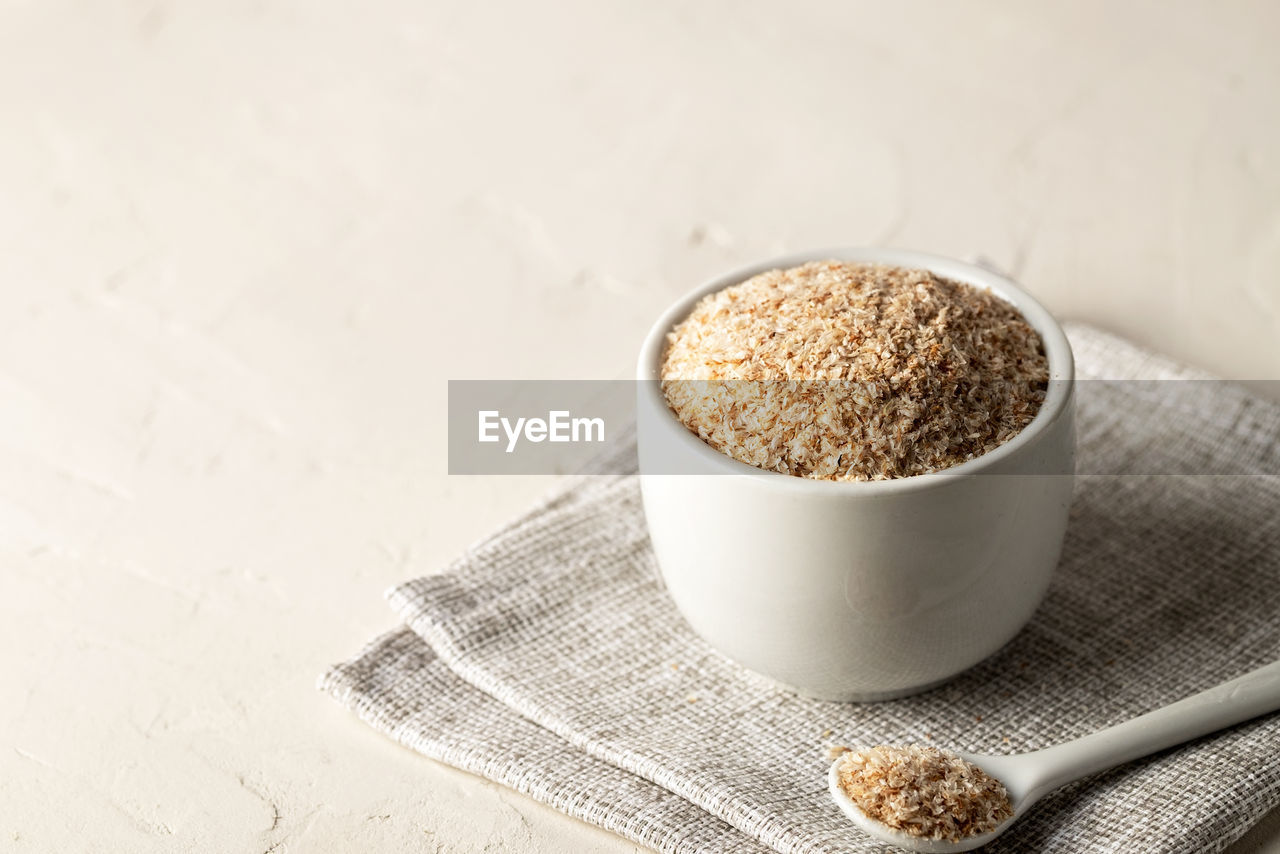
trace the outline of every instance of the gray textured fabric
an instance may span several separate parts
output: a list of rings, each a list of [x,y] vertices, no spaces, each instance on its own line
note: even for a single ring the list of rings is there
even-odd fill
[[[952,682],[922,695],[878,704],[837,704],[798,698],[721,658],[690,632],[658,585],[633,475],[576,478],[530,512],[466,553],[445,573],[414,580],[391,591],[391,603],[411,631],[392,634],[324,678],[328,689],[377,727],[427,754],[491,778],[662,851],[756,851],[754,840],[780,852],[882,851],[857,833],[830,803],[825,790],[826,748],[832,744],[922,742],[981,752],[1025,752],[1090,733],[1280,658],[1280,479],[1275,472],[1280,409],[1228,383],[1082,383],[1079,404],[1081,470],[1103,473],[1079,478],[1062,562],[1043,606],[1026,629],[1002,651]],[[1074,785],[1047,798],[988,851],[1219,851],[1280,801],[1280,716],[1272,715]],[[1081,378],[1180,380],[1204,378],[1087,326],[1069,329]],[[1227,475],[1123,474],[1188,470],[1187,460]]]
[[[549,731],[530,722],[492,698],[462,681],[438,659],[430,647],[409,629],[401,628],[376,639],[356,659],[333,668],[322,680],[322,686],[372,726],[420,753],[518,790],[561,811],[661,851],[683,854],[712,850],[735,854],[767,854],[769,849],[678,796],[635,775],[628,774],[569,746]]]

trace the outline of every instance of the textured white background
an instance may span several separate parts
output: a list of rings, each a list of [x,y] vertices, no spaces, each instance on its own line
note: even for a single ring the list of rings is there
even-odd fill
[[[0,3],[0,804],[0,849],[20,851],[631,851],[634,847],[489,784],[431,763],[389,744],[314,690],[316,674],[392,623],[380,591],[436,567],[546,487],[545,479],[447,478],[443,410],[447,378],[627,377],[641,333],[663,305],[707,275],[778,252],[832,244],[890,244],[961,256],[980,252],[1011,271],[1062,316],[1089,320],[1228,377],[1280,379],[1280,7],[1272,3],[832,3],[394,2],[6,2]],[[1280,852],[1280,820],[1234,850]]]

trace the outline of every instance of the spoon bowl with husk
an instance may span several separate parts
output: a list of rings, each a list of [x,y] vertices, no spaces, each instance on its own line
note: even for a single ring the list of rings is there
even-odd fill
[[[1006,831],[1042,797],[1074,781],[1280,709],[1280,660],[1230,681],[1125,722],[1078,739],[1033,752],[1008,755],[954,754],[1004,785],[1012,815],[990,831],[956,838],[932,838],[898,829],[868,814],[847,792],[841,782],[841,768],[848,756],[837,757],[829,769],[829,790],[838,807],[867,835],[906,850],[939,854],[969,851],[987,844]]]

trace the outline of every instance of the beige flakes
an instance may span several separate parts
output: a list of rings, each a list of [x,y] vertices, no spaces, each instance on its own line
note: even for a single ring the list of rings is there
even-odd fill
[[[928,271],[827,261],[767,272],[703,298],[669,335],[661,381],[666,400],[683,424],[711,446],[733,458],[762,469],[815,479],[876,480],[911,476],[944,469],[986,453],[1015,435],[1033,419],[1044,398],[1049,373],[1040,338],[1011,305],[979,288],[939,277]]]
[[[930,747],[912,745],[908,746],[880,746],[847,753],[839,771],[840,785],[866,815],[890,827],[914,836],[955,842],[994,830],[1012,816],[1012,809],[1005,786],[976,766],[949,752]]]

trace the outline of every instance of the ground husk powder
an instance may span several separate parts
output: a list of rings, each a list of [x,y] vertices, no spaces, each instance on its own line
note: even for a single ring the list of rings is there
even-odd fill
[[[892,828],[913,836],[957,842],[965,838],[993,831],[1014,814],[1005,787],[975,765],[950,752],[927,746],[907,745],[903,746],[881,746],[845,753],[839,765],[840,786],[866,815]]]
[[[1045,397],[1049,370],[1041,339],[1013,306],[980,288],[915,269],[827,261],[767,272],[703,298],[669,336],[661,376],[665,399],[682,423],[709,445],[735,459],[759,468],[813,479],[876,480],[905,477],[944,469],[986,453],[1014,436],[1033,419]]]

